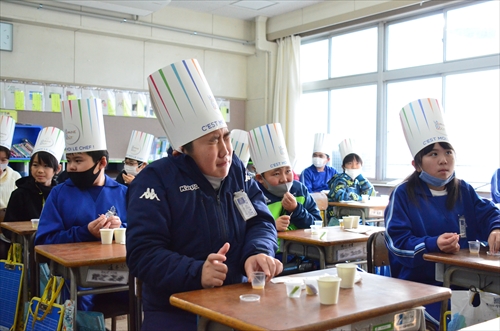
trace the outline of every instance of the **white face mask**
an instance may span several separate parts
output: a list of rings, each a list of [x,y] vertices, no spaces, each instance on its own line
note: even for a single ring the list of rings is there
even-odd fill
[[[360,168],[358,169],[345,169],[345,171],[344,172],[354,180],[356,177],[362,173],[362,169]]]
[[[313,165],[317,168],[321,168],[322,167],[325,165],[325,159],[318,157],[313,157],[312,160]]]
[[[124,170],[125,170],[127,174],[135,176],[138,174],[137,167],[134,166],[124,165]]]
[[[1,172],[5,171],[6,167],[7,169],[8,163],[1,163],[0,165],[0,169],[3,171]]]

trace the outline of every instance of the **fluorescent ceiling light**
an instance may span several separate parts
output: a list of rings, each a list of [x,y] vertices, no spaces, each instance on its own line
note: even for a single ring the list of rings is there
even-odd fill
[[[257,10],[258,10],[272,6],[277,4],[277,2],[265,1],[244,0],[240,0],[231,4],[231,5],[248,9]]]

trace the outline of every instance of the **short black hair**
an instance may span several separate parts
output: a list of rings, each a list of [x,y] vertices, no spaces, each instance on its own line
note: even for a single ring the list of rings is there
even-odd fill
[[[94,163],[96,163],[101,160],[101,159],[103,156],[105,157],[107,162],[109,163],[109,154],[107,150],[99,150],[97,151],[82,152],[85,153],[92,157]]]
[[[58,169],[59,163],[55,157],[51,154],[47,152],[41,151],[37,152],[31,156],[31,158],[29,162],[30,171],[31,173],[31,167],[34,161],[36,155],[37,157],[38,155],[38,161],[39,163],[43,162],[46,165],[50,166],[54,171],[56,173]]]
[[[345,167],[346,164],[355,160],[362,165],[363,163],[362,159],[361,158],[358,154],[354,153],[349,153],[351,154],[346,155],[343,160],[342,167]]]
[[[10,149],[7,148],[3,146],[0,146],[0,152],[2,151],[6,153],[7,159],[10,159],[11,154]]]

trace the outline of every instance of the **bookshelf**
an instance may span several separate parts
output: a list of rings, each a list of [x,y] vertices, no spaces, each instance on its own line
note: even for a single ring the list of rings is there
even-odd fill
[[[42,130],[42,126],[37,125],[25,124],[16,124],[14,133],[13,137],[12,146],[22,143],[26,139],[34,146],[36,142],[39,132]],[[30,157],[11,157],[9,161],[9,165],[15,170],[19,172],[22,176],[26,176],[29,172],[29,163]]]

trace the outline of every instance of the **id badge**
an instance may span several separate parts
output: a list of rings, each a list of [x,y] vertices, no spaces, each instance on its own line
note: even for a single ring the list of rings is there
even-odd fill
[[[253,205],[244,191],[234,192],[234,201],[238,210],[245,221],[257,215],[257,213]]]
[[[459,224],[460,234],[460,238],[466,238],[466,220],[464,216],[464,215],[460,216],[459,217]]]

